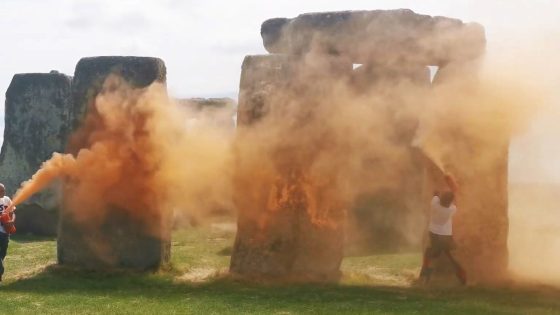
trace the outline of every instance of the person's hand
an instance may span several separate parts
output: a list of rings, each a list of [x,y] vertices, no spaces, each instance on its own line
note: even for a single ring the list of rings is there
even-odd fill
[[[6,210],[7,213],[11,213],[15,211],[16,207],[13,203],[11,204],[10,204]]]
[[[459,188],[457,182],[451,174],[447,173],[444,176],[444,178],[447,184],[453,192],[456,192],[458,189]]]

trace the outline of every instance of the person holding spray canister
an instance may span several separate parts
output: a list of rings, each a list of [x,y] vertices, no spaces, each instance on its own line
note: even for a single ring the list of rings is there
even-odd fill
[[[4,260],[6,256],[10,237],[9,235],[15,232],[14,220],[15,222],[15,215],[12,211],[16,209],[12,205],[11,199],[7,196],[5,196],[5,186],[0,183],[0,281],[2,281],[2,277],[4,273]]]
[[[449,189],[435,192],[431,202],[429,230],[430,243],[423,256],[423,263],[420,276],[424,283],[428,282],[433,272],[432,262],[443,253],[449,258],[455,270],[457,278],[464,286],[467,280],[465,271],[451,253],[455,246],[452,235],[452,223],[453,215],[457,212],[457,207],[454,203],[455,195],[458,189],[458,185],[451,175],[445,173],[444,177]]]

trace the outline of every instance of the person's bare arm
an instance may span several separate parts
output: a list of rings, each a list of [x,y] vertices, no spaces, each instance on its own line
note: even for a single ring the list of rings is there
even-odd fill
[[[444,177],[445,180],[448,186],[451,190],[453,193],[457,193],[459,188],[457,182],[453,176],[449,174],[445,174]]]
[[[16,206],[11,202],[9,206],[6,208],[6,212],[11,213],[12,213],[16,210]]]

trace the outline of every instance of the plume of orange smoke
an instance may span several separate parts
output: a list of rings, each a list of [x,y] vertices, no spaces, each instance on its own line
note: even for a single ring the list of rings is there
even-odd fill
[[[76,160],[71,154],[61,154],[54,152],[52,158],[44,162],[40,168],[32,177],[32,178],[22,184],[21,188],[16,192],[11,203],[14,207],[20,204],[29,198],[34,194],[40,191],[50,184],[52,181],[61,176],[69,174],[72,172],[72,168],[76,166]]]
[[[219,206],[227,207],[229,184],[227,180],[228,140],[222,131],[209,130],[205,124],[189,129],[187,124],[188,116],[168,98],[165,85],[155,84],[143,89],[132,88],[118,77],[110,76],[105,82],[101,91],[91,105],[81,126],[71,138],[70,149],[75,155],[55,153],[51,159],[45,162],[35,175],[20,188],[14,197],[14,204],[19,204],[57,178],[63,177],[64,200],[63,207],[72,212],[75,219],[84,222],[100,222],[113,209],[118,209],[148,223],[161,215],[163,211],[190,211],[192,215],[205,216],[207,210]]]

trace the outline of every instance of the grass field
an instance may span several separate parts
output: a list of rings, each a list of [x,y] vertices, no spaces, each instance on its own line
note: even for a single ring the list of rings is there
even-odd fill
[[[5,280],[0,286],[0,314],[211,314],[234,313],[257,314],[560,314],[560,290],[541,287],[489,288],[477,287],[451,287],[427,288],[410,285],[417,272],[420,259],[419,253],[387,255],[375,255],[345,258],[343,265],[344,277],[339,285],[284,285],[250,284],[231,279],[226,275],[234,232],[217,226],[180,231],[174,234],[172,268],[152,274],[82,272],[55,266],[55,240],[21,236],[13,237],[6,262],[7,272]]]

